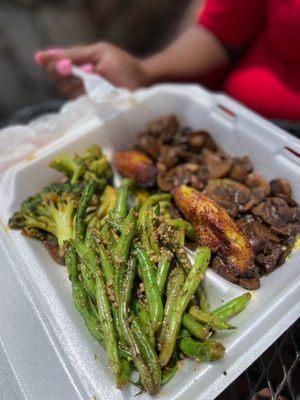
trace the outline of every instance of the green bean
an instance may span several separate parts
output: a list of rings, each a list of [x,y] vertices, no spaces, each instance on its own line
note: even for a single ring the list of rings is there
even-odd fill
[[[137,258],[141,269],[143,283],[144,283],[146,297],[147,299],[150,317],[152,326],[155,333],[160,327],[162,323],[163,315],[163,306],[162,301],[159,290],[156,280],[155,275],[153,264],[146,252],[139,243],[135,243],[135,249],[137,254]]]
[[[132,208],[129,212],[124,221],[121,232],[119,241],[118,242],[116,251],[117,263],[121,263],[126,262],[129,256],[130,248],[133,240],[136,233],[136,223],[135,210]]]
[[[101,325],[98,319],[88,314],[86,314],[83,318],[88,329],[92,336],[101,344],[105,347],[105,340],[101,329]]]
[[[104,246],[100,243],[99,243],[97,248],[100,260],[101,266],[102,269],[104,274],[105,280],[107,284],[113,283],[114,276],[113,267],[108,254]]]
[[[116,229],[117,232],[120,232],[122,228],[122,223],[121,223],[114,219],[108,218],[106,219],[106,223],[112,227],[112,228]]]
[[[173,250],[180,265],[182,267],[186,274],[188,274],[192,267],[192,264],[188,256],[186,251],[183,246],[179,246],[177,244]]]
[[[66,263],[72,284],[72,291],[75,307],[82,316],[88,329],[94,338],[105,347],[105,342],[103,334],[101,328],[101,324],[98,318],[92,315],[90,307],[90,303],[87,294],[82,285],[79,278],[79,271],[77,265],[77,258],[76,253],[72,247],[70,251],[66,256]],[[120,355],[125,359],[131,358],[131,353],[119,346],[118,349]]]
[[[90,271],[94,278],[95,279],[97,272],[98,274],[99,268],[99,263],[95,254],[93,250],[84,243],[81,242],[77,240],[71,240],[70,242],[75,249],[80,258],[81,262],[83,262],[87,267]]]
[[[135,337],[139,345],[143,355],[143,357],[147,363],[150,373],[152,376],[156,386],[160,386],[161,378],[161,372],[159,360],[157,355],[154,349],[148,339],[143,328],[140,323],[137,317],[132,313],[132,329],[133,327]]]
[[[112,265],[110,261],[109,256],[106,250],[99,239],[92,234],[89,239],[90,239],[92,243],[90,248],[97,248],[100,260],[101,268],[103,272],[106,284],[106,288],[110,288],[110,300],[115,303],[117,302],[116,293],[116,288],[114,285],[114,274]],[[120,343],[122,343],[122,333],[120,328],[119,317],[115,307],[112,307],[112,311],[114,323],[116,327],[120,337]],[[89,254],[90,265],[95,265],[98,261],[93,254]],[[87,238],[86,241],[87,243]],[[113,292],[112,291],[113,288]]]
[[[121,371],[121,367],[119,355],[118,350],[116,334],[115,334],[113,321],[111,313],[109,301],[107,297],[106,289],[104,281],[102,275],[102,271],[99,270],[95,277],[96,287],[96,298],[99,318],[105,342],[108,357],[111,368],[115,376],[118,377]]]
[[[123,344],[119,344],[118,347],[119,352],[120,356],[121,358],[122,356],[122,359],[128,360],[130,362],[132,360],[132,356],[130,352],[127,348],[125,348]]]
[[[218,330],[227,330],[236,329],[233,326],[225,322],[216,316],[213,315],[205,312],[194,306],[192,306],[189,311],[190,315],[196,319],[196,320],[206,324],[212,328]]]
[[[170,199],[162,201],[159,202],[160,209],[163,209],[164,210],[168,208],[170,204]]]
[[[179,262],[179,263],[185,272],[187,274],[188,274],[192,266],[191,262],[183,246],[176,246],[174,249],[177,258]],[[206,300],[205,293],[203,289],[203,286],[204,276],[203,279],[199,286],[197,288],[195,293],[199,304],[200,304],[201,309],[203,306],[207,312],[208,310],[208,304]],[[205,270],[204,275],[206,272]]]
[[[158,288],[161,295],[162,296],[166,283],[170,266],[171,262],[172,254],[168,253],[163,250],[161,250],[162,255],[161,253],[159,260],[158,266],[156,274],[156,279]]]
[[[79,263],[79,267],[81,272],[82,282],[84,287],[87,292],[94,300],[96,299],[96,295],[95,282],[94,278],[91,272],[88,268],[85,263]]]
[[[184,338],[180,340],[179,345],[181,351],[188,356],[194,358],[200,362],[209,361],[213,361],[218,360],[223,357],[225,349],[222,344],[216,341],[212,341],[198,342],[190,338]]]
[[[178,332],[182,321],[182,317],[187,306],[191,299],[204,276],[206,270],[210,259],[210,249],[206,247],[198,249],[195,259],[195,261],[178,296],[174,309],[170,316],[170,320],[163,321],[168,326],[164,340],[161,346],[161,350],[159,358],[162,366],[165,366],[169,361],[175,346]]]
[[[172,195],[168,194],[164,193],[165,194],[156,194],[151,196],[146,200],[142,206],[139,211],[138,225],[139,229],[141,229],[146,226],[145,222],[146,220],[148,211],[156,204],[160,203],[162,201],[169,201],[171,196]]]
[[[109,360],[113,371],[116,376],[118,376],[120,371],[120,361],[117,346],[117,342],[114,330],[113,320],[112,319],[109,301],[107,297],[106,289],[101,270],[100,270],[98,261],[92,249],[91,249],[81,242],[73,240],[72,243],[76,250],[82,262],[89,268],[93,275],[95,280],[96,300],[99,318],[104,338]]]
[[[154,227],[153,216],[153,210],[150,208],[149,208],[146,215],[146,228],[148,232],[149,240],[151,248],[152,251],[154,255],[159,255],[160,251],[158,241],[157,235],[156,231]]]
[[[184,285],[185,277],[183,270],[180,267],[176,266],[171,272],[169,276],[167,288],[167,297],[164,309],[164,315],[162,329],[160,335],[159,341],[161,346],[161,343],[165,342],[168,329],[171,318],[172,313],[175,307],[176,302],[183,286]]]
[[[110,238],[110,228],[108,224],[107,223],[107,219],[104,224],[102,226],[100,232],[100,238],[103,240],[107,240],[107,242]]]
[[[120,360],[121,368],[120,373],[117,379],[117,387],[120,389],[124,388],[124,387],[128,382],[130,377],[131,369],[131,362],[124,358]]]
[[[166,385],[174,376],[178,370],[180,364],[177,362],[180,360],[178,352],[178,346],[176,346],[173,353],[171,358],[167,366],[162,369],[162,378],[161,385]]]
[[[201,324],[189,314],[185,313],[182,320],[182,325],[194,336],[201,340],[206,340],[210,335],[210,331],[205,327]]]
[[[183,227],[179,227],[177,231],[177,243],[183,248],[184,248],[185,242],[185,232]]]
[[[81,197],[77,211],[75,217],[75,237],[77,240],[84,241],[85,237],[86,227],[85,221],[86,213],[87,208],[92,197],[94,193],[95,188],[95,184],[94,181],[90,181],[85,187],[84,191]]]
[[[178,218],[180,219],[169,219],[168,222],[170,225],[176,228],[178,228],[183,227],[186,235],[187,235],[189,239],[193,240],[195,237],[195,233],[193,225],[189,222],[185,220]]]
[[[94,301],[91,296],[87,293],[89,302],[89,305],[90,313],[94,318],[98,319],[98,315],[97,308],[94,302]]]
[[[87,294],[79,278],[79,274],[77,256],[75,251],[71,246],[67,252],[65,258],[68,271],[72,286],[72,294],[75,307],[82,316],[88,328],[91,333],[100,343],[104,344],[104,338],[100,326],[99,322],[96,318],[91,315],[90,310],[90,306]]]
[[[181,326],[181,327],[177,336],[177,339],[186,338],[186,337],[190,337],[191,335],[186,329]]]
[[[155,345],[155,339],[153,330],[151,324],[149,313],[147,307],[139,300],[137,300],[133,302],[133,308],[139,319],[145,330],[150,342],[154,347]]]
[[[218,308],[212,311],[211,313],[214,317],[218,317],[220,320],[225,321],[234,315],[244,310],[251,298],[251,294],[248,292],[242,295],[231,300],[225,304]]]
[[[152,232],[148,232],[147,226],[149,226],[149,220],[147,225],[147,221],[149,212],[154,205],[160,203],[158,202],[169,200],[171,195],[167,194],[157,194],[149,197],[140,208],[139,210],[138,223],[138,228],[141,238],[141,242],[148,254],[151,254],[153,250],[152,249],[149,237],[149,233],[151,233]]]
[[[176,363],[173,367],[171,367],[167,370],[163,370],[162,374],[161,385],[163,386],[165,385],[174,377],[178,370],[178,367]]]
[[[204,311],[207,312],[209,312],[209,305],[207,300],[206,291],[205,293],[204,280],[197,289],[196,293],[199,303],[200,308]]]
[[[143,358],[142,351],[137,340],[136,336],[133,331],[129,323],[129,319],[128,310],[130,302],[132,289],[136,271],[136,266],[135,259],[130,259],[127,270],[124,277],[120,299],[119,312],[121,325],[124,332],[125,337],[130,349],[134,363],[140,375],[141,382],[146,390],[151,394],[156,394],[159,389],[159,385],[156,384],[149,370],[147,363]]]
[[[117,196],[115,208],[113,214],[115,220],[118,221],[122,221],[125,217],[127,213],[127,204],[128,192],[129,188],[133,185],[133,181],[130,179],[123,179],[121,185],[117,190]]]
[[[131,245],[136,233],[136,229],[135,210],[131,209],[129,213],[126,217],[124,221],[120,238],[116,246],[115,256],[114,259],[115,263],[114,280],[114,288],[116,300],[116,304],[119,305],[121,283],[123,278],[123,274],[129,255]]]

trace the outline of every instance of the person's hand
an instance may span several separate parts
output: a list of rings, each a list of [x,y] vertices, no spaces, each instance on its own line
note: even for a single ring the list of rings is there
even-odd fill
[[[43,67],[49,80],[55,84],[60,93],[70,98],[75,98],[85,92],[81,80],[71,75],[71,64],[79,65],[85,71],[101,75],[115,85],[121,87],[125,87],[132,90],[148,84],[146,72],[141,61],[123,50],[111,44],[101,42],[93,45],[73,47],[68,49],[52,49],[38,52],[35,56],[36,63]]]

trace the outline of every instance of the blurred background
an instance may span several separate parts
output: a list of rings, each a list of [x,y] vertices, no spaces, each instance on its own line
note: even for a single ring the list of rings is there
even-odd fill
[[[0,85],[1,89],[0,106],[0,120],[4,119],[23,108],[60,97],[52,85],[46,81],[41,71],[33,62],[33,55],[36,50],[52,47],[60,47],[78,44],[91,43],[100,40],[105,40],[121,46],[135,54],[143,56],[155,51],[167,44],[173,37],[194,21],[202,0],[0,0]]]

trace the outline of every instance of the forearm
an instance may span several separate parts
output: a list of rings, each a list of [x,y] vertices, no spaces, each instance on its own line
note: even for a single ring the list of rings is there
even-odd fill
[[[170,45],[165,50],[142,61],[143,66],[146,72],[147,79],[149,84],[162,81],[191,81],[204,82],[210,76],[217,74],[221,71],[225,71],[230,64],[230,60],[225,48],[214,35],[202,27],[192,27],[187,30]]]

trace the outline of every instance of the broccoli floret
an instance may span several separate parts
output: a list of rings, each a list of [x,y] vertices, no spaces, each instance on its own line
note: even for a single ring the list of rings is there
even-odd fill
[[[60,154],[53,159],[49,165],[50,167],[55,169],[63,173],[69,178],[71,183],[77,183],[83,174],[84,172],[84,164],[81,159],[76,159],[75,157],[65,154]]]
[[[84,187],[81,184],[75,185],[68,183],[61,184],[52,184],[46,187],[39,193],[34,196],[30,197],[22,203],[21,210],[16,212],[9,220],[9,226],[14,229],[21,229],[27,232],[32,228],[36,238],[40,238],[36,230],[47,231],[56,237],[62,254],[64,254],[66,242],[73,238],[74,224],[74,217],[79,203],[80,197]],[[41,238],[44,236],[41,233]]]
[[[98,191],[103,189],[112,179],[113,175],[111,167],[105,155],[103,155],[99,146],[93,145],[86,149],[82,155],[77,155],[73,156],[65,154],[57,155],[51,162],[49,166],[65,174],[68,180],[73,184],[80,182],[82,183],[86,183],[92,179],[96,183],[96,187]]]

